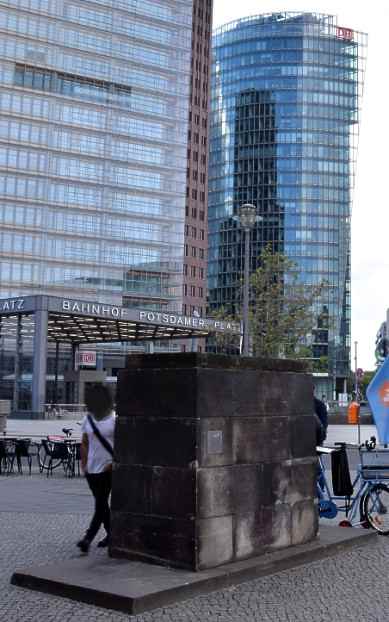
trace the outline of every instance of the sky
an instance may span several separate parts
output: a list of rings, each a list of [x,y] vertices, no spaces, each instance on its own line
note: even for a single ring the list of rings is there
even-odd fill
[[[389,56],[387,47],[389,15],[389,3],[385,0],[373,0],[369,2],[359,0],[315,1],[299,0],[295,3],[290,0],[285,0],[281,3],[267,0],[214,0],[214,27],[251,15],[274,12],[291,11],[309,11],[338,15],[338,25],[368,33],[367,62],[363,97],[358,155],[352,212],[352,231],[351,235],[352,269],[351,299],[352,303],[352,369],[355,369],[355,342],[357,342],[357,367],[367,370],[375,369],[374,347],[376,334],[381,324],[386,318],[386,310],[389,306],[389,294],[386,290],[389,273],[389,211],[385,204],[388,199],[389,165],[388,151],[389,147],[389,95],[388,64]]]

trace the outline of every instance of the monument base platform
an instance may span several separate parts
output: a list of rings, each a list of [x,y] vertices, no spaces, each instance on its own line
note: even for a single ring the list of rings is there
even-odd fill
[[[193,572],[121,559],[113,559],[101,554],[77,557],[60,563],[41,566],[35,566],[15,571],[10,583],[23,587],[64,597],[105,608],[135,614],[165,606],[200,595],[241,583],[250,580],[272,574],[336,554],[351,547],[363,545],[378,537],[376,532],[347,528],[320,526],[320,536],[309,543],[291,547],[246,560],[232,563],[208,570]]]

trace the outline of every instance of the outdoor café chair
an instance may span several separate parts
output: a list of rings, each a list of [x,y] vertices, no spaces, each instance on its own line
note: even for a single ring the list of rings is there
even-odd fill
[[[0,439],[0,475],[4,470],[7,475],[13,472],[13,466],[15,458],[15,446],[14,441],[4,439]]]
[[[22,462],[22,458],[26,458],[28,463],[29,471],[29,475],[31,475],[32,459],[36,452],[31,451],[33,447],[31,439],[17,439],[15,442],[15,453],[17,464],[19,474],[23,474]]]
[[[44,461],[41,465],[41,470],[47,470],[47,476],[52,475],[54,469],[61,465],[66,473],[72,468],[71,464],[72,460],[71,452],[67,443],[62,441],[59,442],[46,440],[42,439],[42,445],[45,451]]]

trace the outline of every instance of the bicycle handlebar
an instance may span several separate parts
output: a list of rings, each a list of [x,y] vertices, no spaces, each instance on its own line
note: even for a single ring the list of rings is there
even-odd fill
[[[374,450],[377,444],[376,438],[375,436],[371,436],[369,440],[367,440],[360,444],[351,443],[343,442],[335,442],[334,445],[336,447],[355,448],[359,448],[358,449],[364,448],[368,451],[370,451]]]
[[[364,444],[364,445],[368,451],[371,450],[375,449],[376,445],[376,438],[375,436],[371,436],[369,442],[367,439]]]

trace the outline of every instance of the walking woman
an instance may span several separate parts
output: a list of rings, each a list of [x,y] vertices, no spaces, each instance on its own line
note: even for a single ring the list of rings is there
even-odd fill
[[[95,508],[93,517],[84,537],[76,544],[83,553],[87,553],[91,543],[103,523],[107,535],[98,543],[98,547],[108,547],[110,531],[110,509],[108,501],[111,490],[112,478],[113,442],[114,438],[115,418],[112,411],[113,407],[112,397],[107,387],[101,384],[95,384],[88,387],[85,394],[85,401],[88,412],[82,423],[81,458],[81,466],[95,500]]]

